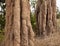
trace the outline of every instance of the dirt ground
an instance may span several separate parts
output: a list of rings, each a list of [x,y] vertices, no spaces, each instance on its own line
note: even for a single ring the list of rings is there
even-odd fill
[[[34,44],[35,42],[35,46],[60,46],[60,33],[55,33],[53,34],[51,36],[43,38],[45,39],[36,38]]]

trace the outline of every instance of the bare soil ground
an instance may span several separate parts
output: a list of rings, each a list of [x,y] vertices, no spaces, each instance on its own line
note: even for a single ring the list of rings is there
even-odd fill
[[[35,38],[35,43],[34,41],[35,45],[36,46],[60,46],[60,33],[58,32],[53,34],[49,36],[48,36],[43,39],[37,38]]]

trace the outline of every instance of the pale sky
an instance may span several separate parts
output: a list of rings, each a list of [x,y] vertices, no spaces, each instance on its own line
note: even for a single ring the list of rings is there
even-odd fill
[[[0,12],[1,10],[1,5],[0,7]]]
[[[59,9],[60,11],[60,0],[57,0],[57,6]]]

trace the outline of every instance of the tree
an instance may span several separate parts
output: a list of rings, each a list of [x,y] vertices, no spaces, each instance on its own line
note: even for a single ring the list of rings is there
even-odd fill
[[[5,2],[5,0],[0,0],[0,2],[6,3]]]
[[[60,12],[57,6],[57,19],[60,19]]]

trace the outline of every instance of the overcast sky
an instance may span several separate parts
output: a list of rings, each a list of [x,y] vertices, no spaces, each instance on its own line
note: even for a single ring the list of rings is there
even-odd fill
[[[57,6],[59,9],[60,11],[60,0],[57,0]]]

